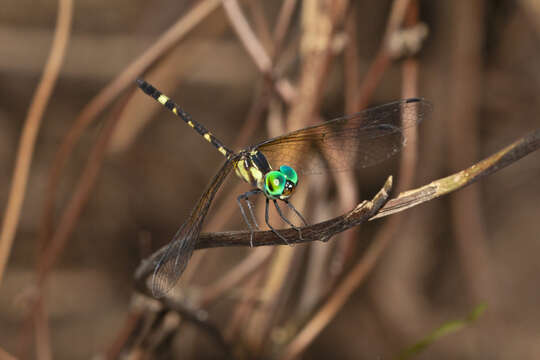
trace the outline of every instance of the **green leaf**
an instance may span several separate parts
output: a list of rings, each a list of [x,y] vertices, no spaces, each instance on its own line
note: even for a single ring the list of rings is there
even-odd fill
[[[401,360],[409,359],[413,356],[418,354],[440,338],[442,337],[459,331],[468,325],[471,325],[477,318],[483,314],[487,306],[486,304],[480,304],[473,309],[473,310],[465,319],[452,321],[446,323],[418,342],[410,347],[400,352],[400,354],[395,358]]]

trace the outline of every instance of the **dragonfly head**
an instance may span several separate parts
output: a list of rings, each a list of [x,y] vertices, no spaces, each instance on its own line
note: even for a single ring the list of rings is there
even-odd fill
[[[291,167],[285,165],[281,165],[278,171],[272,171],[268,172],[265,176],[264,187],[264,191],[267,196],[273,199],[279,199],[283,200],[289,198],[294,191],[298,182],[298,177],[296,171]]]

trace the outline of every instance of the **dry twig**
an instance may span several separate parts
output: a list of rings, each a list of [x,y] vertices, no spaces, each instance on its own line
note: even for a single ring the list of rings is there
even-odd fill
[[[391,185],[391,177],[378,194],[370,201],[364,201],[351,211],[345,214],[323,222],[302,227],[302,239],[297,238],[296,230],[292,229],[279,230],[296,244],[322,240],[327,241],[335,235],[361,223],[367,219],[372,220],[394,214],[461,189],[513,163],[530,153],[540,148],[540,129],[522,138],[487,158],[459,172],[437,180],[418,188],[400,193],[397,197],[386,201]],[[251,232],[247,231],[236,231],[232,232],[202,233],[196,245],[196,249],[237,246],[249,247]],[[153,270],[155,260],[159,258],[166,248],[165,246],[152,254],[149,258],[143,261],[135,273],[135,277],[138,289],[146,293],[150,293],[144,282]],[[253,238],[253,246],[265,246],[286,245],[270,231],[255,231]]]
[[[61,68],[70,34],[70,30],[72,19],[72,11],[73,5],[72,0],[60,0],[59,5],[58,17],[53,41],[48,59],[40,82],[32,100],[22,133],[13,175],[10,193],[2,225],[0,237],[0,284],[1,282],[16,231],[25,194],[35,143],[42,117],[48,103]]]
[[[288,229],[280,230],[280,233],[287,238],[293,243],[297,244],[315,241],[327,241],[335,235],[361,223],[373,217],[386,201],[392,186],[392,178],[390,177],[386,182],[384,186],[374,198],[370,201],[364,201],[351,211],[345,214],[329,220],[319,223],[302,227],[302,239],[298,238],[297,230],[293,229]],[[236,246],[250,246],[251,238],[251,233],[248,231],[238,231],[234,232],[212,233],[201,234],[196,245],[196,249]],[[152,274],[156,260],[160,258],[168,246],[165,246],[152,254],[148,259],[144,260],[135,273],[135,278],[138,285],[137,288],[143,292],[150,294],[145,283],[146,279]],[[253,234],[253,246],[284,245],[283,240],[279,239],[272,231],[255,231]]]

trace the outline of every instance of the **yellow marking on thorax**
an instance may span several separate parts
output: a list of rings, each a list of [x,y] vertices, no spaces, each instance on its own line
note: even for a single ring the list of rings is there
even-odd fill
[[[254,179],[258,182],[263,176],[262,172],[258,169],[255,167],[253,166],[249,169],[253,178]]]
[[[165,104],[169,99],[168,97],[162,94],[158,97],[157,101],[163,105],[165,105]]]
[[[241,160],[237,162],[235,168],[237,176],[241,178],[243,180],[249,183],[251,183],[251,179],[249,171],[245,168],[245,162],[242,160]]]

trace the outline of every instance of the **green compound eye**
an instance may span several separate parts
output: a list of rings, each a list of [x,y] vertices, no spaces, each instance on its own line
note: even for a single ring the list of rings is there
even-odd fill
[[[285,175],[278,171],[271,171],[266,174],[265,181],[265,192],[272,197],[279,197],[283,192],[285,187],[286,179]]]
[[[290,181],[295,185],[297,185],[298,179],[298,177],[296,171],[291,167],[285,165],[281,165],[283,166],[280,166],[279,171],[280,172],[284,175],[285,175],[286,179]]]

